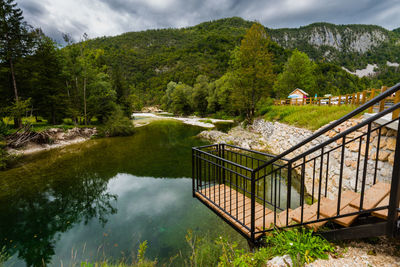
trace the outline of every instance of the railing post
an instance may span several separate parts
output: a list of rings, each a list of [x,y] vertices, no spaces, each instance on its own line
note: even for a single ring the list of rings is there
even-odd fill
[[[392,175],[389,204],[388,210],[387,231],[387,235],[391,237],[395,237],[397,235],[397,231],[398,209],[400,201],[400,137],[399,133],[400,129],[400,122],[398,125],[396,140],[396,144],[394,161],[394,165]]]
[[[379,112],[382,112],[384,110],[385,104],[385,99],[384,99],[380,101],[379,106]],[[386,86],[382,86],[381,89],[381,93],[385,92],[387,89],[387,87]]]
[[[226,183],[225,176],[225,163],[226,162],[222,161],[222,183],[224,184]],[[221,149],[222,155],[223,160],[225,157],[225,144],[221,144],[222,150]]]
[[[194,153],[195,153],[194,149],[192,147],[192,197],[195,197],[195,157]]]
[[[255,173],[253,170],[251,173],[251,240],[254,241],[255,241]]]
[[[400,114],[400,109],[398,109],[392,112],[392,120],[393,120],[398,118]],[[396,92],[395,94],[394,105],[400,102],[400,92]]]
[[[372,100],[375,96],[375,90],[373,87],[371,90],[371,94],[369,100]],[[371,106],[368,111],[370,113],[374,112],[373,111],[373,106]]]
[[[288,163],[287,186],[287,207],[286,226],[290,225],[289,224],[289,211],[291,204],[291,186],[292,168],[292,163],[290,160]]]
[[[200,189],[203,185],[202,178],[202,174],[201,159],[200,152],[198,151],[196,151],[197,162],[196,166],[198,175],[197,178],[200,185]]]
[[[366,93],[365,89],[362,93],[362,104],[365,104],[366,100]]]

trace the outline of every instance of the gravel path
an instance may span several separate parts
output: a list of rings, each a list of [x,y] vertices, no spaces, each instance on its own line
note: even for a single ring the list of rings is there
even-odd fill
[[[381,237],[383,238],[369,239],[373,241],[350,241],[343,244],[345,246],[338,247],[337,252],[339,256],[330,256],[329,260],[318,260],[305,266],[314,267],[329,267],[366,266],[400,266],[400,239],[395,240],[391,240]]]

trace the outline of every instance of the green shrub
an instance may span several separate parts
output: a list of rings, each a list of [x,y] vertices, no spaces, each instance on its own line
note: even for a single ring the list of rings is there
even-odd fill
[[[292,229],[294,230],[283,231],[275,230],[273,234],[266,237],[266,246],[270,249],[272,254],[282,256],[286,254],[290,256],[295,266],[302,266],[306,263],[310,263],[317,259],[328,259],[328,252],[334,252],[334,248],[327,240],[317,235],[313,235],[313,230],[299,229]]]
[[[6,136],[8,134],[9,128],[7,124],[2,120],[0,120],[0,138]]]
[[[6,247],[2,247],[4,248],[0,249],[0,267],[4,266],[4,263],[9,259],[9,255],[6,250]]]
[[[4,138],[7,134],[8,132],[8,128],[7,124],[0,120],[0,170],[2,170],[6,168],[11,158],[11,157],[5,150],[6,142]]]
[[[104,136],[108,137],[119,136],[129,136],[133,134],[134,132],[134,126],[132,121],[127,117],[126,117],[121,109],[117,109],[108,117],[107,117],[105,122],[103,126],[99,127],[99,131],[98,136]]]

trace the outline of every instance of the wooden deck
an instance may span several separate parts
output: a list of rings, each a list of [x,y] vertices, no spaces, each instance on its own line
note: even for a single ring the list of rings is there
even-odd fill
[[[226,220],[247,236],[250,237],[251,221],[251,199],[239,192],[223,184],[209,187],[196,192],[195,195],[207,205]],[[286,226],[287,212],[286,210],[280,212],[275,215],[273,211],[257,202],[255,204],[255,226],[258,231],[274,228],[274,226],[281,227]],[[390,188],[388,184],[379,182],[365,191],[363,209],[371,209],[388,205]],[[310,222],[317,219],[318,201],[310,205],[304,204],[303,209],[303,218],[301,218],[301,213],[302,207],[300,206],[293,210],[289,209],[288,225]],[[341,215],[359,211],[360,198],[360,194],[350,191],[344,191],[341,195],[341,199],[339,213]],[[327,218],[337,216],[337,199],[332,200],[327,198],[322,197],[320,201],[320,213],[319,218]],[[358,216],[354,215],[331,220],[334,222],[345,227],[349,227],[354,222]],[[383,219],[387,219],[387,209],[370,213],[372,215]],[[315,230],[328,222],[328,220],[324,221],[305,225]],[[257,239],[262,234],[256,234]]]

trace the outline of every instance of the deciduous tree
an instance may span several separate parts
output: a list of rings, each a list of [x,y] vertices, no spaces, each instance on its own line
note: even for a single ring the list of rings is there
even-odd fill
[[[245,114],[247,119],[251,120],[254,115],[256,105],[261,98],[267,96],[271,93],[275,76],[273,72],[273,64],[272,55],[269,50],[268,47],[270,40],[265,31],[264,27],[258,23],[254,23],[250,29],[249,29],[241,42],[241,47],[234,49],[232,63],[234,79],[234,89],[232,93],[233,100],[236,106],[241,112]]]
[[[301,52],[295,49],[285,65],[282,73],[278,75],[278,79],[274,86],[274,90],[279,97],[285,97],[292,91],[297,88],[302,89],[306,91],[313,91],[315,86],[315,74],[314,76],[315,64],[309,58],[306,53]]]

